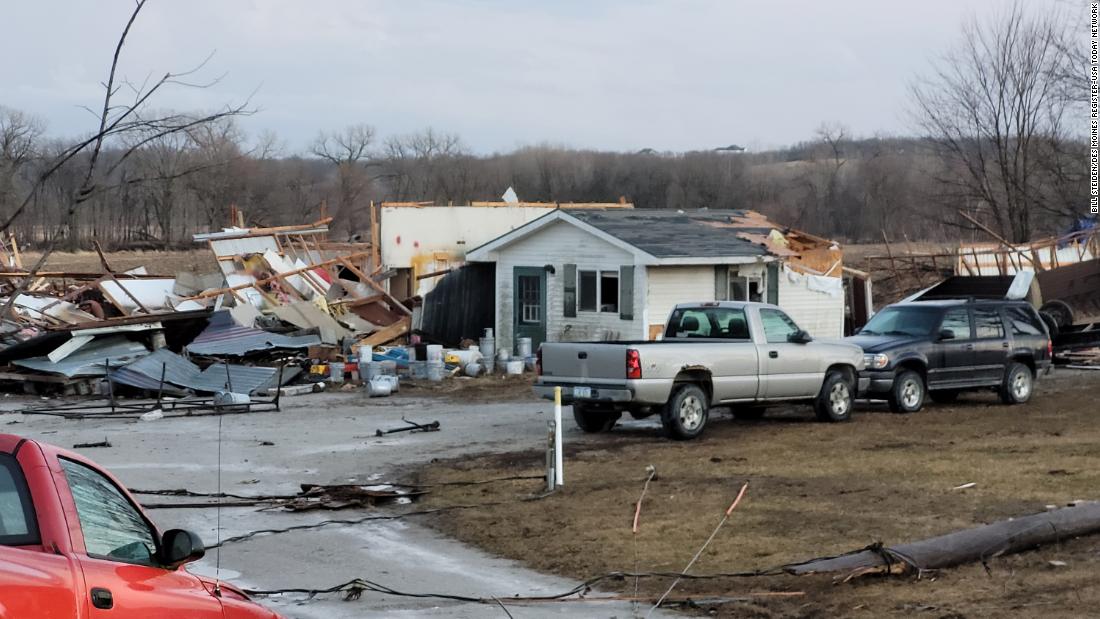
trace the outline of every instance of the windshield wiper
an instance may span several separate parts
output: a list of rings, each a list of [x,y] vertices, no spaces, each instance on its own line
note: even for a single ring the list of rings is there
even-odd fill
[[[912,335],[911,333],[903,331],[896,330],[892,330],[887,332],[883,335],[898,335],[907,336]]]
[[[863,329],[857,334],[864,335],[880,335],[880,334],[872,330]]]

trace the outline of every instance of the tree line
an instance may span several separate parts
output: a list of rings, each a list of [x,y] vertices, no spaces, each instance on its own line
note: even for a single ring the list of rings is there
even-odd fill
[[[225,227],[229,204],[244,210],[250,225],[279,225],[314,220],[327,211],[339,235],[367,235],[371,201],[428,201],[445,205],[497,199],[511,186],[523,201],[612,202],[624,199],[643,209],[754,209],[780,222],[823,236],[850,242],[896,239],[948,241],[972,234],[965,212],[1013,243],[1060,232],[1087,211],[1087,148],[1083,107],[1087,99],[1087,66],[1077,28],[1058,15],[1029,15],[1016,5],[996,17],[966,24],[959,45],[912,82],[910,112],[915,135],[858,137],[840,123],[825,123],[803,143],[759,153],[729,149],[682,152],[581,150],[544,144],[491,155],[472,152],[458,135],[434,129],[383,138],[368,123],[320,133],[307,152],[289,153],[275,134],[246,135],[238,123],[244,107],[225,114],[134,111],[139,118],[173,119],[173,130],[164,132],[156,121],[139,124],[103,142],[102,149],[81,151],[58,163],[75,141],[50,136],[46,123],[29,111],[0,107],[0,216],[21,244],[34,245],[52,240],[65,248],[87,247],[93,238],[106,246],[164,248],[187,245],[192,233]],[[87,171],[99,170],[90,185]]]

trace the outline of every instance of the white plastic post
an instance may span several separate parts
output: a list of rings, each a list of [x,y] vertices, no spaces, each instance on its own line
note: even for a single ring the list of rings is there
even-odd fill
[[[556,486],[560,487],[564,485],[563,468],[562,426],[562,417],[561,386],[555,387],[554,398],[555,443],[554,442]]]

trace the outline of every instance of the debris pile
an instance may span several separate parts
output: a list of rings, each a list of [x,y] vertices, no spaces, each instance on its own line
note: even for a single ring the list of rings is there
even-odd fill
[[[0,388],[18,382],[27,393],[97,394],[115,397],[116,390],[155,393],[157,397],[210,394],[222,405],[247,403],[250,394],[284,394],[280,388],[292,381],[343,382],[345,371],[353,369],[358,380],[358,352],[407,338],[413,311],[386,291],[377,248],[370,243],[335,243],[327,240],[329,217],[310,224],[272,228],[250,228],[238,224],[218,232],[194,235],[195,241],[209,244],[218,270],[208,274],[186,272],[172,276],[151,274],[146,267],[121,272],[113,270],[97,244],[102,271],[93,273],[26,269],[14,238],[0,244],[0,306],[4,307],[0,331]]]

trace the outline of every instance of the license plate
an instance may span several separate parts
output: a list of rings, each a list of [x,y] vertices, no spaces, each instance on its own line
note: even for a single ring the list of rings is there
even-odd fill
[[[573,387],[573,397],[576,399],[587,399],[591,398],[591,387]]]

